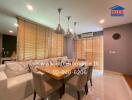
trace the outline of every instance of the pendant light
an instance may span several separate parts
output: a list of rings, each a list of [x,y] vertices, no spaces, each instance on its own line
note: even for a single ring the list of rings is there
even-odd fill
[[[76,33],[76,26],[77,22],[74,22],[74,33],[73,37],[74,39],[78,39],[79,38],[77,34]]]
[[[59,23],[55,31],[56,33],[60,34],[64,34],[65,33],[63,28],[61,26],[60,20],[60,16],[62,9],[63,8],[59,8],[58,10],[59,16]]]
[[[71,32],[69,26],[70,28],[69,24],[71,17],[72,16],[69,16],[67,17],[68,21],[68,29],[66,33],[65,37],[72,37],[73,35]]]

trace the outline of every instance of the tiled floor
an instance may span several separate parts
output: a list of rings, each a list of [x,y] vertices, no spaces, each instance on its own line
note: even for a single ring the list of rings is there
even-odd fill
[[[92,88],[89,83],[89,90],[88,96],[87,94],[86,96],[83,90],[81,92],[81,96],[82,100],[132,100],[132,92],[128,85],[123,76],[119,75],[109,74],[111,73],[106,73],[103,75],[97,71],[94,71],[93,80],[93,86]],[[61,100],[77,100],[77,96],[76,91],[72,90],[68,87],[66,87],[66,92],[64,96],[63,96]],[[54,93],[51,97],[48,98],[48,100],[59,100],[59,96],[58,93]],[[30,98],[24,99],[27,100],[32,100],[33,96],[28,97]],[[40,99],[35,99],[38,100]]]

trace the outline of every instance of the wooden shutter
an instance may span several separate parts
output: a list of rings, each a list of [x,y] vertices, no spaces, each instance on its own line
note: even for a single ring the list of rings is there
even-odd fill
[[[25,49],[24,51],[25,45],[25,21],[21,20],[18,20],[19,28],[18,27],[17,41],[17,59],[22,60],[24,60],[24,55]]]
[[[35,59],[36,57],[36,40],[37,26],[31,23],[27,22],[25,24],[25,51],[24,55],[25,59],[23,60]]]
[[[45,58],[44,49],[45,51],[45,28],[44,28],[40,26],[41,27],[37,27],[37,42],[36,43],[37,45],[36,50],[37,48],[36,55],[37,53],[36,57],[37,59],[41,59]]]
[[[64,39],[63,35],[57,34],[52,30],[51,29],[38,24],[30,21],[26,20],[19,18],[21,19],[18,19],[19,28],[18,26],[17,44],[17,56],[18,60],[22,60],[37,59],[41,59],[51,57],[63,56],[64,43]]]
[[[103,36],[99,36],[95,37],[87,38],[78,39],[75,41],[75,45],[76,57],[78,59],[86,59],[89,65],[94,65],[95,68],[101,70],[103,69]]]
[[[57,41],[57,34],[53,32],[52,33],[52,37],[51,50],[51,57],[56,57],[57,49],[58,46]]]
[[[81,50],[82,56],[81,57],[82,59],[86,59],[87,54],[86,56],[87,50],[87,43],[86,45],[87,42],[85,37],[83,40],[82,38],[82,43],[81,48],[82,46],[82,52]]]
[[[64,44],[63,46],[64,43],[64,41],[63,37],[64,39],[63,35],[59,34],[57,36],[57,56],[63,56],[63,50],[64,46],[63,48]]]
[[[76,42],[76,57],[77,59],[81,59],[82,57],[82,40],[80,39],[79,38]]]

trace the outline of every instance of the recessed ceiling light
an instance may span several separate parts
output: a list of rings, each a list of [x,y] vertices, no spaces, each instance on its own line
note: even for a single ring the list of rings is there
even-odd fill
[[[17,23],[13,24],[17,27],[18,27],[18,24]]]
[[[13,31],[11,30],[9,30],[9,33],[13,33]]]
[[[28,10],[33,11],[33,6],[29,4],[27,6]]]
[[[98,22],[101,24],[103,24],[105,21],[106,20],[102,19]]]

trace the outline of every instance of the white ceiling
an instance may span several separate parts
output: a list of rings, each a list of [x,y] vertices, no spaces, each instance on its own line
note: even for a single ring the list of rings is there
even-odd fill
[[[103,29],[104,28],[122,24],[131,23],[132,21],[132,8],[131,3],[132,5],[132,0],[0,0],[0,11],[6,13],[11,16],[21,16],[37,22],[44,25],[48,26],[55,29],[57,27],[58,19],[58,15],[57,10],[59,7],[63,8],[61,20],[62,25],[66,31],[67,29],[67,20],[66,16],[72,16],[70,25],[73,30],[73,22],[76,21],[80,24],[77,25],[77,33],[91,32],[95,31],[99,31]],[[10,18],[10,20],[7,20],[5,16],[2,16],[0,13],[0,24],[4,25],[3,24],[3,22],[5,26],[1,29],[0,27],[0,31],[5,32],[7,32],[9,29],[10,28],[12,28],[12,30],[16,30],[13,25],[16,21],[15,17],[14,19]],[[125,7],[125,16],[123,17],[111,17],[110,12],[111,14],[110,8],[114,5],[123,5],[121,6]],[[27,4],[31,4],[34,8],[34,11],[29,11],[26,7]],[[102,19],[105,19],[105,23],[101,25],[98,21]],[[12,22],[12,27],[9,25],[11,25]],[[8,28],[8,24],[10,27]],[[7,28],[6,26],[7,24]]]
[[[0,13],[0,33],[3,34],[15,35],[16,33],[17,27],[13,24],[17,23],[17,22],[16,18],[6,14],[2,13]],[[10,30],[14,31],[12,32],[14,33],[9,33]]]

